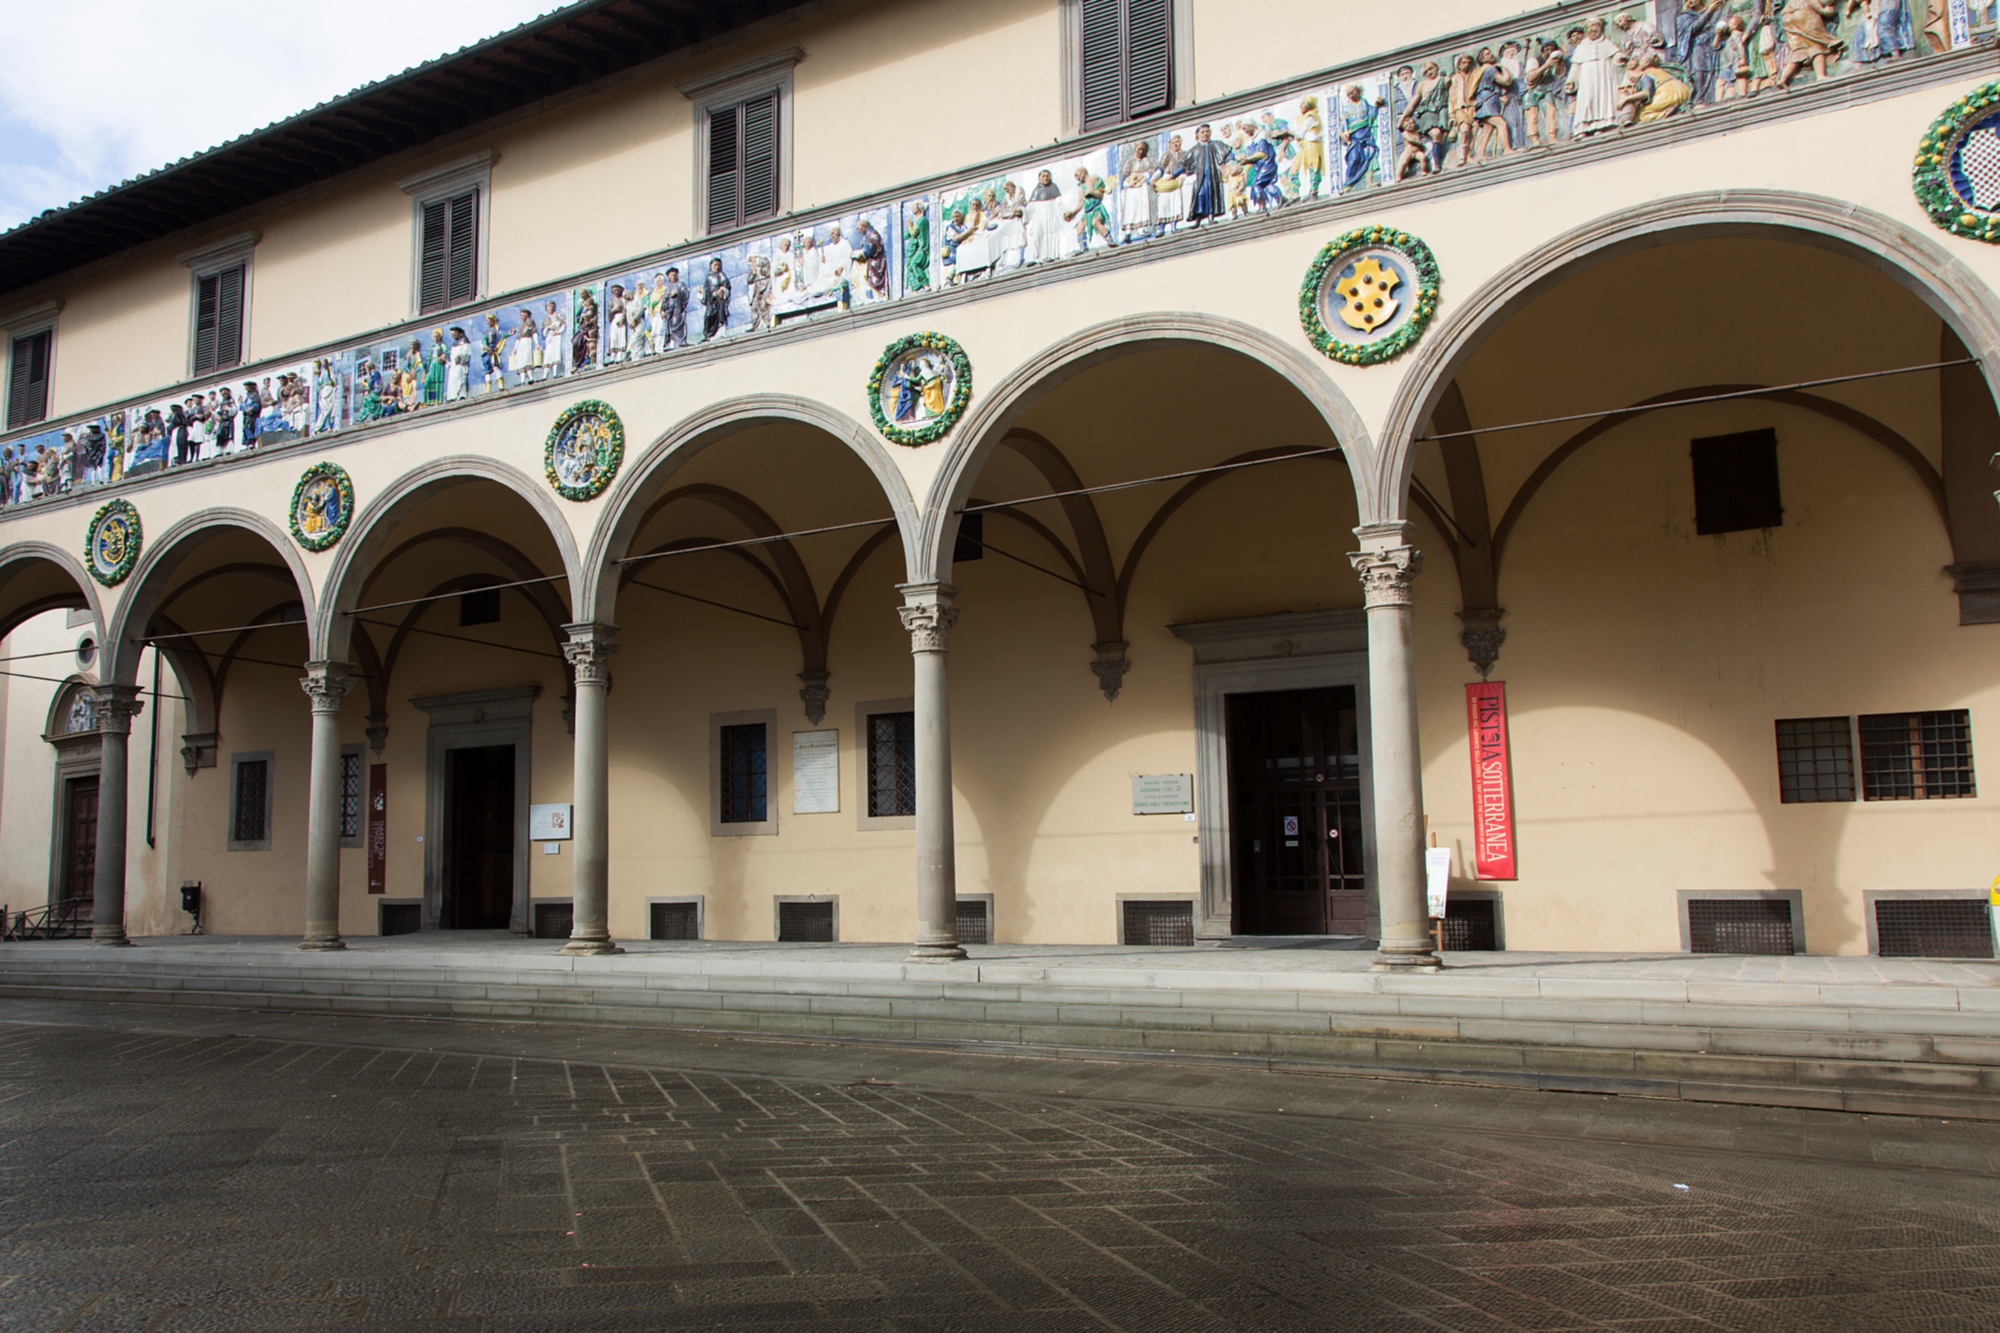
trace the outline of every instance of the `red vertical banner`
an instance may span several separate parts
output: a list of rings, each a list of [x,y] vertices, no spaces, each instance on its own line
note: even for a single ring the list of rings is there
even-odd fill
[[[1474,822],[1473,850],[1476,878],[1483,880],[1513,880],[1517,878],[1511,803],[1510,761],[1504,683],[1483,682],[1466,685]]]
[[[368,888],[370,894],[380,895],[386,893],[386,786],[387,764],[375,762],[369,769],[366,815],[366,845]]]

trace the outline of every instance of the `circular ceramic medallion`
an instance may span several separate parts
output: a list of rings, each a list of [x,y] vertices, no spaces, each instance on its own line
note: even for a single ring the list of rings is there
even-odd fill
[[[877,428],[890,442],[911,446],[926,445],[944,436],[968,409],[972,390],[971,362],[960,345],[945,335],[928,332],[909,335],[891,344],[878,359],[868,385],[870,407]]]
[[[1310,266],[1298,298],[1302,325],[1315,346],[1330,358],[1352,365],[1373,365],[1403,353],[1419,339],[1436,313],[1440,273],[1430,249],[1414,236],[1392,228],[1368,227],[1349,232],[1324,246]]]
[[[324,551],[336,543],[348,528],[354,508],[354,491],[349,477],[341,467],[329,462],[320,462],[307,469],[296,486],[291,504],[290,527],[295,540],[309,552]]]
[[[600,495],[615,477],[621,465],[624,451],[624,431],[619,416],[607,403],[597,400],[584,400],[569,407],[557,419],[545,443],[545,476],[560,496],[575,501],[587,501]]]
[[[116,586],[130,574],[140,555],[143,537],[140,517],[135,507],[128,501],[116,499],[105,504],[96,511],[87,530],[85,554],[87,565],[93,577],[103,586]]]
[[[1937,226],[1960,236],[2000,244],[2000,83],[1988,83],[1960,98],[1930,125],[1918,147],[1913,180],[1917,197]]]

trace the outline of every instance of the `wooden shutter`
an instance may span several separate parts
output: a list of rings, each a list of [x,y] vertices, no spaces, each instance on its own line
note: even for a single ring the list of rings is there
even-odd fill
[[[12,344],[6,425],[11,429],[43,420],[47,413],[48,379],[52,332],[44,330],[31,334],[14,338]]]
[[[776,215],[779,210],[778,94],[774,91],[743,104],[742,151],[743,159],[741,174],[743,194],[742,221],[747,222]]]
[[[427,314],[471,301],[477,297],[477,234],[478,190],[472,189],[451,197],[424,204],[420,248],[419,299],[420,313]]]
[[[240,364],[242,359],[242,306],[244,267],[237,267],[199,278],[194,346],[194,374],[199,375]]]
[[[1113,124],[1169,108],[1172,103],[1172,0],[1080,0],[1080,82],[1083,129],[1090,129]]]
[[[446,281],[447,258],[449,246],[449,201],[439,200],[423,206],[420,258],[420,313],[427,313],[444,308],[448,303]]]
[[[740,105],[711,109],[709,119],[709,150],[707,228],[711,231],[725,230],[743,221],[741,157],[742,142],[741,124],[744,107]]]

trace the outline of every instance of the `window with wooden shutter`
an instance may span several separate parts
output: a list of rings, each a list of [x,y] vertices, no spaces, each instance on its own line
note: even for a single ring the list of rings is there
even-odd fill
[[[197,304],[194,339],[193,374],[201,375],[242,364],[242,335],[245,268],[239,265],[197,278]]]
[[[779,148],[779,93],[775,90],[738,103],[708,110],[707,230],[715,232],[776,215],[780,211]]]
[[[472,189],[452,196],[431,200],[423,205],[420,250],[419,313],[427,314],[471,301],[477,297],[477,234],[478,190]]]
[[[1078,0],[1080,27],[1079,53],[1082,128],[1087,130],[1115,124],[1169,108],[1172,104],[1173,0]]]
[[[44,329],[33,333],[15,336],[12,341],[7,407],[7,427],[11,429],[43,420],[47,416],[49,376],[53,331]]]

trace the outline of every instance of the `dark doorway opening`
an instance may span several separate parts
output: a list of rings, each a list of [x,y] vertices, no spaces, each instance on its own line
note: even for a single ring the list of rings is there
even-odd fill
[[[441,926],[448,929],[508,929],[514,905],[516,833],[515,784],[515,748],[511,745],[448,749],[444,818],[446,842],[444,871],[445,895],[439,916]]]
[[[64,784],[63,797],[61,900],[89,903],[93,898],[96,842],[99,802],[99,778],[90,776],[67,779]]]
[[[1361,796],[1363,779],[1356,689],[1341,687],[1228,696],[1225,702],[1232,834],[1234,929],[1239,934],[1365,934],[1367,917]]]

